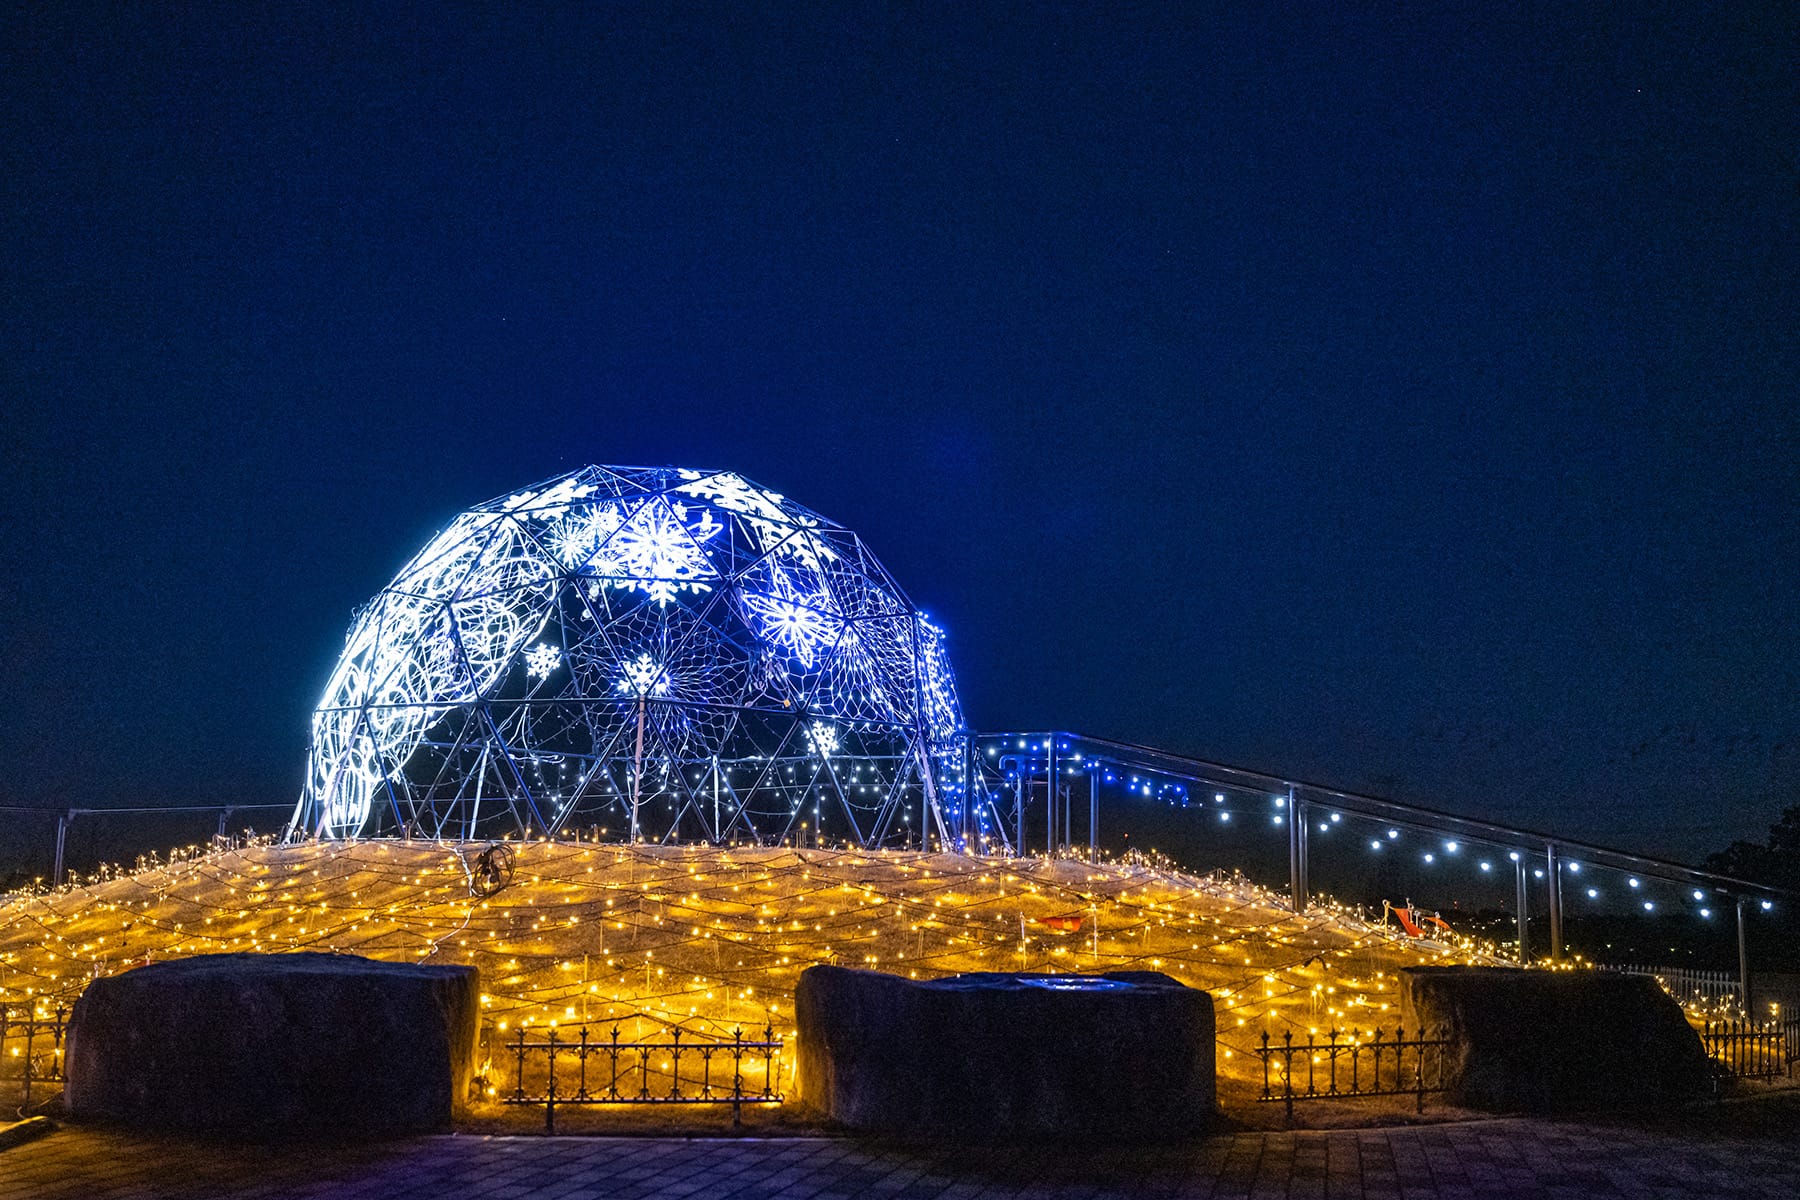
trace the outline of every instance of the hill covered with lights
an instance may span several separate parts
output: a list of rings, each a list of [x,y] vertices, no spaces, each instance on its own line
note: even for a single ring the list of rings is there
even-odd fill
[[[816,962],[865,967],[923,978],[990,969],[1083,973],[1128,969],[1160,970],[1213,994],[1218,1006],[1223,1080],[1261,1078],[1250,1052],[1263,1033],[1392,1030],[1397,1021],[1396,972],[1408,964],[1487,961],[1476,945],[1401,940],[1327,903],[1297,917],[1273,894],[1237,878],[1192,876],[1157,862],[995,858],[921,852],[623,845],[557,841],[515,843],[511,877],[491,895],[479,895],[479,843],[351,841],[249,847],[201,853],[52,891],[0,900],[0,998],[49,1008],[72,1002],[90,979],[154,960],[229,951],[349,953],[396,961],[473,963],[481,969],[487,1024],[502,1038],[520,1026],[621,1025],[627,1038],[678,1026],[698,1035],[792,1031],[792,993],[800,971]]]

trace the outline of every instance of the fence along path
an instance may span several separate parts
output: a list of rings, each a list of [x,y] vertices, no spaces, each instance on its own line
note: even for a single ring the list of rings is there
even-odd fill
[[[63,1006],[52,1009],[34,1006],[0,1008],[0,1084],[15,1091],[22,1109],[31,1105],[34,1086],[42,1096],[45,1084],[60,1084],[64,1078],[64,1043],[68,1012]]]
[[[545,1106],[545,1132],[555,1132],[555,1110],[560,1105],[663,1104],[730,1104],[737,1123],[744,1104],[780,1104],[784,1098],[777,1084],[783,1043],[768,1025],[760,1040],[746,1041],[740,1028],[731,1040],[698,1038],[675,1027],[666,1039],[621,1040],[619,1025],[613,1025],[608,1038],[592,1039],[585,1025],[576,1036],[561,1036],[553,1026],[543,1038],[530,1039],[523,1028],[504,1046],[513,1061],[514,1085],[502,1098],[502,1104]],[[566,1086],[572,1068],[574,1087]]]

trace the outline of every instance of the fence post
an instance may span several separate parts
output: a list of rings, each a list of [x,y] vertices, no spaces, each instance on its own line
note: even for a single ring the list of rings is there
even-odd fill
[[[1097,763],[1090,763],[1090,815],[1089,838],[1089,862],[1098,862],[1097,833],[1100,768]]]
[[[1550,952],[1550,957],[1553,964],[1560,961],[1563,944],[1562,925],[1562,911],[1560,885],[1560,866],[1555,842],[1548,842],[1546,848]]]
[[[33,1045],[36,1029],[36,1007],[29,1007],[25,1024],[25,1043],[22,1105],[27,1109],[30,1105],[32,1085],[34,1073]]]
[[[1518,945],[1520,966],[1528,965],[1529,959],[1528,925],[1529,919],[1529,895],[1527,885],[1527,872],[1524,853],[1514,853],[1515,869]]]
[[[1026,790],[1024,784],[1025,762],[1023,755],[1018,758],[1018,766],[1014,773],[1013,788],[1015,803],[1016,838],[1015,847],[1015,856],[1020,857],[1026,856],[1025,841],[1025,806]]]
[[[732,1107],[733,1111],[733,1129],[741,1128],[742,1089],[741,1080],[742,1031],[741,1026],[734,1030]]]
[[[1304,914],[1307,904],[1307,890],[1305,848],[1305,818],[1295,798],[1294,788],[1290,785],[1286,801],[1290,866],[1290,909],[1297,914]]]
[[[1415,1073],[1417,1108],[1417,1112],[1422,1115],[1425,1091],[1425,1083],[1423,1075],[1423,1062],[1425,1050],[1425,1026],[1420,1026],[1416,1034],[1417,1042],[1415,1046]]]
[[[52,886],[61,886],[64,876],[66,832],[74,817],[73,809],[58,817],[56,836],[54,864],[52,879]]]
[[[1751,978],[1747,950],[1746,914],[1744,897],[1740,896],[1736,900],[1736,921],[1740,987],[1740,998],[1745,1017],[1753,1019],[1754,1015]]]
[[[619,1072],[619,1041],[620,1033],[619,1028],[616,1023],[611,1030],[610,1063],[610,1076],[608,1090],[608,1098],[614,1100],[620,1099],[617,1087]]]
[[[765,1044],[764,1055],[764,1078],[763,1099],[772,1099],[776,1097],[776,1073],[778,1069],[775,1065],[776,1047],[776,1038],[771,1024],[765,1026],[764,1039]]]
[[[523,1080],[523,1072],[525,1049],[524,1039],[526,1033],[522,1023],[518,1029],[515,1045],[516,1057],[516,1066],[514,1098],[515,1102],[523,1101],[524,1097]]]
[[[1291,1126],[1293,1118],[1293,1105],[1292,1030],[1284,1031],[1284,1059],[1283,1076],[1286,1119]]]
[[[556,1074],[557,1040],[556,1028],[552,1025],[548,1039],[548,1076],[546,1096],[546,1134],[554,1134],[554,1114],[556,1102]]]

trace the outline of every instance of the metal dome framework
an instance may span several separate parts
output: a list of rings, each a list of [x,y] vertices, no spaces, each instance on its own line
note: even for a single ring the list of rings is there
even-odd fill
[[[433,538],[357,616],[312,722],[307,780],[289,832],[331,838],[396,834],[459,839],[583,831],[636,841],[832,841],[868,846],[924,843],[929,828],[947,845],[944,811],[959,812],[967,743],[942,632],[921,614],[855,534],[732,472],[589,466],[468,510]]]

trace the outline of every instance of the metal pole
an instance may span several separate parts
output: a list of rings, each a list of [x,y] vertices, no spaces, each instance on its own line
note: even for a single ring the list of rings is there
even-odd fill
[[[969,753],[970,769],[965,792],[965,840],[972,843],[979,838],[982,826],[977,809],[978,798],[985,798],[987,794],[979,747],[972,732],[969,736]],[[1004,836],[1003,821],[998,834]]]
[[[972,810],[975,804],[976,788],[976,759],[973,733],[965,733],[963,737],[963,759],[964,777],[957,826],[958,850],[965,849],[972,834]]]
[[[1058,798],[1062,803],[1062,848],[1075,846],[1075,782],[1072,778],[1066,791]]]
[[[1046,805],[1047,827],[1047,855],[1053,856],[1057,848],[1057,824],[1055,786],[1055,747],[1054,734],[1049,734],[1046,741]]]
[[[1098,794],[1101,767],[1096,762],[1090,765],[1091,772],[1090,785],[1090,812],[1089,845],[1091,862],[1097,862],[1098,855],[1097,844]]]
[[[1548,885],[1550,956],[1552,963],[1559,962],[1563,946],[1561,895],[1560,888],[1560,866],[1556,847],[1553,842],[1546,845],[1546,854]]]
[[[1290,864],[1290,909],[1297,914],[1304,912],[1306,904],[1306,894],[1302,858],[1300,822],[1297,817],[1293,788],[1290,786],[1286,800],[1286,815]]]
[[[1017,857],[1025,857],[1025,795],[1024,776],[1026,769],[1026,761],[1022,756],[1013,782],[1015,800],[1016,838],[1014,852]]]
[[[1740,896],[1736,900],[1737,937],[1741,999],[1745,1020],[1754,1021],[1752,987],[1747,948],[1747,937],[1745,899]]]
[[[1290,808],[1294,811],[1291,818],[1296,823],[1299,854],[1299,894],[1302,900],[1302,912],[1310,903],[1309,840],[1309,807],[1304,800],[1290,800]]]
[[[639,815],[642,764],[646,717],[646,698],[640,694],[637,706],[637,721],[630,817],[630,841],[635,844],[639,841],[640,826]]]
[[[52,884],[59,887],[63,881],[64,871],[66,834],[68,826],[73,821],[73,812],[58,817]],[[1740,926],[1741,922],[1741,901],[1740,903]]]
[[[918,829],[918,848],[922,853],[928,850],[928,829],[932,806],[933,790],[930,773],[929,757],[921,740],[916,757],[919,759],[921,772],[920,815],[921,819]]]
[[[1517,920],[1519,961],[1522,966],[1527,964],[1529,959],[1528,941],[1529,899],[1527,884],[1527,873],[1524,854],[1516,854],[1515,859]]]

